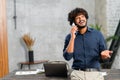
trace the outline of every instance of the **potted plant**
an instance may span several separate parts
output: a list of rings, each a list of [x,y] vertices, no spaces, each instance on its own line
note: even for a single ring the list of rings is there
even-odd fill
[[[35,40],[35,39],[32,38],[29,33],[27,33],[23,35],[22,38],[26,45],[26,46],[28,49],[29,62],[34,62],[34,56],[32,48],[34,44]]]

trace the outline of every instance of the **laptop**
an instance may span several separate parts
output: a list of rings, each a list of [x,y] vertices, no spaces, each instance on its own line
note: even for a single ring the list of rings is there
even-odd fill
[[[66,63],[60,63],[56,62],[54,63],[48,62],[43,64],[45,71],[45,75],[48,77],[67,77],[68,75],[67,74],[68,70],[67,72],[67,67]]]

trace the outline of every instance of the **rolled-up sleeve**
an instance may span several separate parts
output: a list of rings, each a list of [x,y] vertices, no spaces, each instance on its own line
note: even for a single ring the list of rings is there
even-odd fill
[[[63,52],[63,56],[66,60],[70,60],[73,56],[73,53],[68,53],[66,50],[67,47],[69,43],[70,39],[70,34],[66,36],[64,44]]]

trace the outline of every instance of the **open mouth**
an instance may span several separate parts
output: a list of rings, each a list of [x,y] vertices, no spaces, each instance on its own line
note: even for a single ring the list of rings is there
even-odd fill
[[[81,21],[78,23],[82,24],[86,21],[82,20],[79,20]]]

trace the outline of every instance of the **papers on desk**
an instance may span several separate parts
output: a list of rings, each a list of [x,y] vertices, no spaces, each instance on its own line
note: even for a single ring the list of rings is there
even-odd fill
[[[107,72],[100,72],[102,76],[106,76],[107,74]]]
[[[17,75],[28,75],[41,73],[45,72],[44,69],[36,69],[35,71],[31,70],[32,71],[18,71],[14,74]]]

